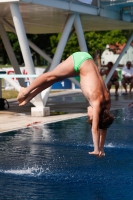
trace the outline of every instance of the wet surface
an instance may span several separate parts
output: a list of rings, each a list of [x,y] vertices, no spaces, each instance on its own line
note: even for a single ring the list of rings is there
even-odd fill
[[[45,199],[50,200],[82,200],[122,200],[132,200],[133,194],[133,143],[133,108],[128,109],[120,109],[113,112],[115,116],[115,120],[112,126],[108,130],[107,138],[105,146],[105,150],[106,156],[100,159],[89,155],[87,152],[93,150],[92,139],[90,127],[86,121],[88,119],[85,117],[58,122],[45,125],[42,124],[25,129],[23,129],[16,131],[11,131],[0,135],[0,200],[10,199],[10,200],[14,199],[21,200],[21,199],[30,200],[34,199],[39,200]]]

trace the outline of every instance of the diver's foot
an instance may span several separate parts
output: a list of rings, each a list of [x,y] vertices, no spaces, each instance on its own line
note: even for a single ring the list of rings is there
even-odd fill
[[[96,156],[99,156],[99,151],[91,151],[93,152],[88,152],[88,154]]]
[[[23,100],[19,102],[19,106],[23,106],[27,104],[33,97],[32,93],[29,93],[31,94],[27,94],[29,95],[23,99]]]
[[[27,95],[25,91],[27,89],[23,87],[22,86],[17,97],[17,101],[20,103],[25,99]]]

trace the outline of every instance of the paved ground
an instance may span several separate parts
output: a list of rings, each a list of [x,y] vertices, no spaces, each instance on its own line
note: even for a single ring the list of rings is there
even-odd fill
[[[9,99],[10,109],[6,111],[0,111],[0,120],[1,124],[0,129],[0,133],[11,130],[16,129],[23,128],[27,126],[27,124],[40,121],[43,123],[48,123],[63,120],[79,117],[86,116],[87,106],[88,106],[87,102],[82,94],[81,90],[69,90],[65,91],[52,93],[50,95],[46,106],[50,106],[51,115],[47,117],[32,117],[30,114],[31,106],[33,105],[29,104],[23,107],[19,107],[17,102],[16,99],[10,100]],[[112,89],[111,94],[112,105],[111,109],[113,110],[115,109],[119,109],[129,106],[127,105],[133,101],[133,94],[123,95],[122,93],[121,95],[117,97],[114,95],[114,91]],[[59,115],[52,115],[56,112],[63,112],[67,114]]]

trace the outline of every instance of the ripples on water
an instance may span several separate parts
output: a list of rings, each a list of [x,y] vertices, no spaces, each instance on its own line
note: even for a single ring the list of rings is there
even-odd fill
[[[114,111],[115,121],[108,131],[105,147],[106,156],[100,160],[87,153],[93,149],[91,132],[90,127],[86,121],[86,117],[59,122],[30,128],[6,133],[0,135],[0,200],[10,199],[11,200],[20,200],[18,199],[30,200],[34,199],[39,200],[87,200],[133,200],[133,127],[133,108]]]

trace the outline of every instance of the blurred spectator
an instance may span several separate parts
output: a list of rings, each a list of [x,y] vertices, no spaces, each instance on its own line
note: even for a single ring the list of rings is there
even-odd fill
[[[114,85],[115,85],[115,95],[118,96],[119,83],[118,78],[119,80],[119,77],[117,72],[116,69],[112,76],[110,80],[107,85],[107,87],[110,93],[111,86]],[[101,76],[106,75],[107,76],[112,68],[113,67],[113,63],[112,62],[108,62],[107,67],[109,69],[102,71],[104,70],[100,70],[100,72]]]
[[[131,93],[131,91],[133,87],[133,68],[131,66],[131,62],[129,61],[127,62],[125,67],[123,67],[122,72],[122,76],[123,76],[122,80],[122,84],[124,88],[126,93],[127,93],[127,85],[130,84],[130,88],[129,92]]]

